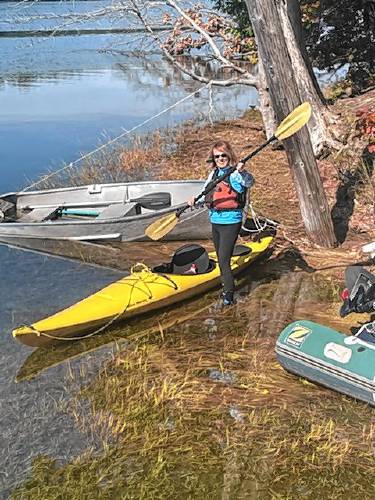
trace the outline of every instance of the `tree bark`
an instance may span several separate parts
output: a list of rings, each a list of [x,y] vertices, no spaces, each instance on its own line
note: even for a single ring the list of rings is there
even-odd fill
[[[297,76],[296,81],[300,96],[302,101],[308,101],[312,107],[312,116],[307,126],[309,130],[311,140],[315,156],[319,156],[327,147],[334,145],[335,142],[332,136],[330,126],[330,113],[325,105],[325,100],[314,74],[312,66],[307,54],[306,47],[303,35],[300,7],[298,0],[279,0],[276,4],[286,44],[294,71]]]
[[[259,56],[262,60],[273,107],[278,123],[302,102],[293,68],[292,61],[288,51],[279,14],[274,0],[245,0],[257,42]],[[300,132],[288,139],[284,143],[295,184],[300,204],[301,213],[307,233],[311,239],[320,246],[331,247],[335,245],[335,237],[331,217],[314,154],[307,127],[303,127]]]
[[[258,68],[258,86],[257,88],[259,97],[260,105],[260,109],[262,116],[263,122],[265,127],[266,135],[267,139],[270,139],[273,135],[277,127],[277,122],[270,98],[268,86],[262,61],[259,57]]]

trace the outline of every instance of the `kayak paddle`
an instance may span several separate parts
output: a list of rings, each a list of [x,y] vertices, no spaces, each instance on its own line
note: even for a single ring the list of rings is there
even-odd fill
[[[304,102],[292,111],[280,124],[272,137],[248,155],[239,161],[241,163],[246,163],[249,159],[253,157],[274,140],[283,140],[291,136],[301,129],[308,121],[311,115],[311,107],[308,102]],[[165,216],[155,221],[146,228],[145,235],[154,240],[158,240],[170,232],[177,224],[182,213],[192,207],[188,203],[178,209],[173,213]],[[236,170],[236,167],[231,167],[225,175],[209,183],[205,189],[194,199],[194,204],[201,198],[205,196],[211,191],[221,182],[228,177]]]

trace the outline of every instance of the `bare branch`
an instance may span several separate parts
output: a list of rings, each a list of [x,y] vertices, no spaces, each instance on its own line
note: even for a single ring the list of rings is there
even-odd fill
[[[54,22],[48,31],[48,35],[55,35],[79,23],[84,23],[104,19],[110,20],[126,19],[126,26],[124,32],[134,26],[133,30],[143,28],[147,36],[158,48],[167,60],[183,73],[195,80],[205,84],[210,83],[221,87],[239,84],[257,87],[257,79],[241,63],[236,61],[247,49],[246,41],[239,43],[236,37],[230,29],[235,26],[230,19],[220,15],[212,9],[195,6],[190,10],[183,9],[175,0],[156,1],[136,0],[117,0],[107,6],[86,12],[66,14],[62,15],[53,13],[42,16],[32,16],[19,18],[18,22],[52,21],[56,20],[60,21],[57,26]],[[201,48],[206,48],[204,61],[214,61],[224,79],[219,76],[213,78],[201,71],[197,71],[179,59],[179,55]],[[231,76],[222,74],[227,71]],[[189,61],[194,61],[189,54]]]
[[[202,35],[209,44],[212,50],[214,59],[221,61],[221,68],[227,68],[241,75],[229,78],[224,80],[220,79],[213,79],[205,77],[187,68],[186,65],[181,64],[176,57],[172,55],[163,42],[159,35],[158,36],[147,21],[146,16],[142,13],[135,0],[130,0],[133,11],[143,25],[145,29],[157,44],[160,49],[168,60],[182,72],[197,81],[223,87],[239,84],[248,85],[257,87],[257,79],[247,71],[239,66],[234,64],[222,55],[218,47],[215,43],[210,35],[204,29],[199,26],[181,9],[174,4],[173,0],[167,0],[167,3],[177,11],[194,29],[194,31]]]
[[[231,67],[236,71],[245,75],[247,72],[241,68],[238,67],[232,63],[222,55],[220,51],[210,35],[204,30],[183,10],[172,0],[166,0],[168,5],[174,8],[184,19],[188,21],[191,26],[199,33],[200,33],[210,46],[216,58],[220,61],[226,66]]]

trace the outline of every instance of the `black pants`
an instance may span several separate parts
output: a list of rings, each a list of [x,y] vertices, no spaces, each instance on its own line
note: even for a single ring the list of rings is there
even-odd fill
[[[241,228],[242,222],[233,224],[212,224],[212,233],[213,241],[218,258],[218,261],[221,273],[221,281],[225,292],[234,292],[234,279],[230,265],[230,261],[237,238]]]

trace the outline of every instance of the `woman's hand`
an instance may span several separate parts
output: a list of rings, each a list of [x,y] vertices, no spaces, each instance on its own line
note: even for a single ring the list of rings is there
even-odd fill
[[[236,165],[236,169],[238,172],[242,171],[245,165],[246,164],[242,162],[238,162],[237,167]]]
[[[194,196],[192,197],[187,200],[187,204],[191,207],[193,207],[195,203],[195,198]]]

